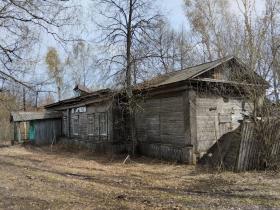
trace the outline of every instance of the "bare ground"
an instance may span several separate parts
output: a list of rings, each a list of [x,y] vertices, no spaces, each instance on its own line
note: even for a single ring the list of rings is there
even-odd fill
[[[237,174],[229,172],[218,173],[191,166],[171,164],[144,158],[135,159],[127,164],[122,164],[124,157],[109,157],[89,155],[84,152],[68,152],[55,147],[52,152],[47,148],[19,147],[21,146],[7,147],[2,146],[0,150],[0,209],[7,209],[280,209],[280,173],[262,173],[254,172]]]

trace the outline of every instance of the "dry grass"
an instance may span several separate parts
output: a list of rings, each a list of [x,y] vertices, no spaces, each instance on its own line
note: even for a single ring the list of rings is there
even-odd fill
[[[121,164],[125,157],[90,156],[83,153],[66,152],[55,147],[51,153],[49,148],[16,147],[1,147],[0,152],[0,209],[7,209],[194,209],[238,209],[280,208],[280,175],[271,173],[256,173],[258,172],[236,174],[228,172],[222,173],[215,173],[191,166],[170,164],[143,158],[136,159],[125,165]]]

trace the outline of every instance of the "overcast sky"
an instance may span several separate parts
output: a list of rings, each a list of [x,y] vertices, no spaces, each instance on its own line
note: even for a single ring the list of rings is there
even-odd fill
[[[161,6],[164,12],[167,16],[173,28],[174,27],[176,29],[180,29],[183,24],[186,24],[187,21],[186,20],[183,7],[183,0],[161,0],[160,3]]]
[[[184,4],[184,0],[155,0],[156,4],[158,4],[158,9],[166,16],[169,21],[172,28],[176,30],[181,30],[182,26],[188,28],[188,22],[185,16]],[[83,35],[88,34],[82,38],[89,41],[96,38],[96,32],[94,28],[92,28],[94,24],[89,17],[95,13],[94,10],[99,8],[88,6],[90,1],[92,4],[92,0],[75,0],[79,4],[83,6],[83,12],[80,13],[82,21],[82,24],[84,24],[84,27],[78,26],[73,30],[74,32]],[[41,55],[40,64],[36,66],[39,68],[37,77],[41,78],[46,76],[45,71],[46,73],[46,66],[44,61],[44,57],[47,51],[48,47],[57,47],[59,50],[62,57],[65,52],[59,46],[49,35],[45,35],[49,37],[44,37],[44,39],[41,43],[40,50],[39,54]],[[235,0],[230,0],[232,8],[231,12],[239,12],[239,10]],[[256,10],[262,11],[264,4],[264,0],[256,0],[257,6]],[[84,32],[84,28],[87,28],[88,32]],[[90,14],[87,13],[92,13]]]

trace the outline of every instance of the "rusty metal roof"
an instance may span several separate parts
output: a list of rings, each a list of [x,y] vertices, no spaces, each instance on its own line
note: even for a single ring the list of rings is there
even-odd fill
[[[36,120],[53,119],[57,119],[62,117],[62,114],[58,112],[11,112],[11,121],[14,122],[23,122]]]

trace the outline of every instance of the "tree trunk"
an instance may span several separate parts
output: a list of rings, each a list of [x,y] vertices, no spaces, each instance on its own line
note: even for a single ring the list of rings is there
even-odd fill
[[[61,89],[58,85],[57,89],[58,95],[58,101],[61,101]]]
[[[136,151],[137,143],[136,135],[135,120],[135,102],[133,94],[132,85],[132,58],[131,54],[132,40],[132,25],[133,5],[133,1],[129,0],[129,14],[127,28],[127,35],[126,40],[127,44],[126,49],[126,57],[127,61],[126,70],[126,89],[128,100],[129,120],[130,133],[132,144],[132,155],[134,156]]]

